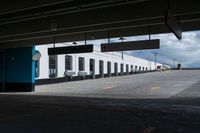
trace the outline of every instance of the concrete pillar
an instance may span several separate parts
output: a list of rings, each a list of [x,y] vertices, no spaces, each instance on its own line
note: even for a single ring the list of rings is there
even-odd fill
[[[3,91],[4,85],[4,70],[3,72],[4,68],[4,51],[0,51],[0,91]]]
[[[35,81],[35,63],[32,59],[32,57],[35,52],[35,47],[27,47],[23,48],[19,48],[7,49],[2,53],[1,51],[0,58],[0,72],[1,78],[0,76],[0,81],[2,85],[0,87],[0,91],[5,92],[27,92],[34,91]],[[3,84],[4,81],[4,86]]]

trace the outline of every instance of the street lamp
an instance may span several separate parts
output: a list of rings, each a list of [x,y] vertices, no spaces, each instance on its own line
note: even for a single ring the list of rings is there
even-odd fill
[[[155,69],[156,71],[157,59],[158,53],[154,52],[153,55],[154,53],[155,61]]]
[[[173,66],[175,70],[176,64],[176,59],[172,59],[173,61]]]
[[[123,44],[124,40],[126,40],[126,38],[125,37],[121,37],[118,39],[122,41]],[[123,53],[124,53],[122,50],[122,59],[124,59]]]
[[[79,44],[75,41],[71,44],[75,45]]]

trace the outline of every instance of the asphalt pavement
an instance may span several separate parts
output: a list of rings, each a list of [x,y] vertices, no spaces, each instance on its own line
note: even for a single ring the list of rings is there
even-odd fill
[[[198,88],[200,88],[200,70],[189,71],[186,70],[182,71],[174,71],[160,72],[140,74],[125,76],[113,77],[100,79],[90,80],[85,80],[73,82],[68,82],[55,84],[36,86],[36,90],[35,94],[42,95],[65,96],[88,97],[111,98],[135,99],[156,98],[184,97],[200,97],[200,92]]]
[[[36,88],[36,92],[28,93],[0,93],[0,132],[3,133],[200,133],[200,99],[199,95],[200,77],[200,71],[196,70],[194,71],[171,71],[159,73],[149,73],[143,74],[109,78],[93,80],[89,80],[48,85],[38,86]]]

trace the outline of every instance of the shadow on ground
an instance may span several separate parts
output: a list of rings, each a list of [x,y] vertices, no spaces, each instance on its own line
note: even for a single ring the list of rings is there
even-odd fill
[[[176,95],[175,97],[199,97],[200,99],[200,81],[198,81],[198,82],[194,84],[190,87],[184,90],[177,94]]]
[[[4,133],[11,133],[15,132],[26,133],[72,133],[200,133],[200,98],[181,98],[159,99],[114,99],[70,97],[41,96],[29,95],[6,95],[0,94],[0,101],[1,105],[0,114],[0,131]]]

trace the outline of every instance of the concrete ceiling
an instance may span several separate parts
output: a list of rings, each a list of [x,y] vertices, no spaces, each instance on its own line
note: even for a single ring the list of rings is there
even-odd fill
[[[142,35],[149,34],[149,25],[151,34],[164,33],[170,32],[164,23],[164,13],[169,8],[176,19],[180,18],[180,24],[184,31],[199,30],[200,28],[200,0],[194,0],[191,1],[187,0],[121,0],[70,0],[41,0],[39,1],[21,0],[14,3],[10,0],[7,0],[0,5],[0,48],[17,47],[52,43],[55,37],[56,42],[85,40],[85,33],[88,40],[93,39],[107,38],[109,32],[111,37]]]

